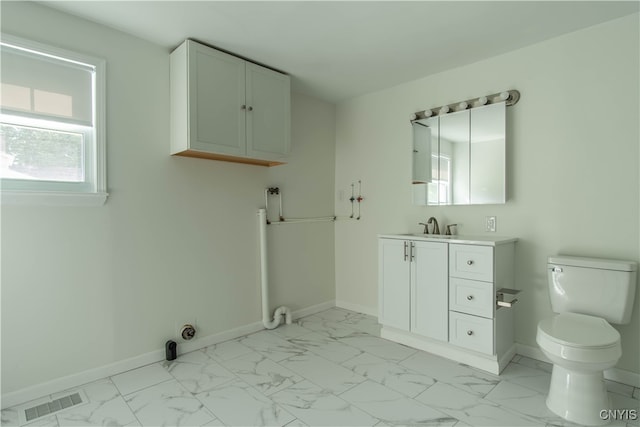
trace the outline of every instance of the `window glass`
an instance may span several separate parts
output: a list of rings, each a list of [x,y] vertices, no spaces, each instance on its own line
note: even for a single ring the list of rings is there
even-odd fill
[[[0,173],[3,178],[54,181],[80,182],[84,181],[84,135],[80,133],[64,132],[23,126],[0,124],[0,155],[2,160]]]

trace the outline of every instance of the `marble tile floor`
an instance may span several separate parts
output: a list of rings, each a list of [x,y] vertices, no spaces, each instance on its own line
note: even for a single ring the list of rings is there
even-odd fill
[[[399,425],[462,426],[573,426],[549,411],[545,405],[545,396],[549,385],[551,365],[517,355],[499,377],[417,350],[379,338],[379,326],[374,317],[337,308],[333,308],[271,331],[265,330],[182,355],[174,362],[159,362],[81,386],[89,402],[38,419],[26,425],[41,426],[391,426]],[[607,382],[614,408],[640,410],[640,390],[620,383]],[[2,426],[19,426],[19,409],[32,406],[72,393],[71,389],[2,411]],[[612,426],[639,427],[638,420],[613,422]]]

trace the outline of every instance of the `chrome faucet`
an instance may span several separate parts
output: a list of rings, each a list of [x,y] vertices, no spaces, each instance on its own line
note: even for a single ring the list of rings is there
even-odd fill
[[[427,224],[434,224],[432,231],[432,234],[440,234],[438,223],[435,217],[430,217],[427,222]],[[425,224],[425,228],[428,232],[428,229],[426,225]]]

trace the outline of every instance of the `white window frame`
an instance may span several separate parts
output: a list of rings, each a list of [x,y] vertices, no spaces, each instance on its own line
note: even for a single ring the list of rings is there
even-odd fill
[[[432,180],[428,185],[427,192],[431,189],[434,190],[437,195],[436,200],[430,200],[428,192],[427,195],[427,205],[449,205],[451,200],[451,181],[452,161],[451,156],[439,154],[432,154],[432,162],[437,162],[438,166],[438,171],[440,174],[440,161],[443,160],[449,162],[449,166],[446,180],[442,180],[434,178]],[[444,186],[445,194],[441,195],[441,190]]]
[[[102,206],[107,199],[106,162],[105,77],[106,61],[101,59],[2,33],[0,36],[2,44],[33,52],[90,66],[95,70],[93,77],[93,127],[78,126],[67,123],[63,120],[45,120],[38,118],[30,118],[28,114],[13,115],[9,112],[1,112],[0,119],[3,123],[31,127],[41,128],[46,130],[82,133],[85,139],[84,149],[85,181],[77,183],[42,181],[29,182],[25,187],[19,181],[5,178],[0,180],[1,204],[8,205]]]

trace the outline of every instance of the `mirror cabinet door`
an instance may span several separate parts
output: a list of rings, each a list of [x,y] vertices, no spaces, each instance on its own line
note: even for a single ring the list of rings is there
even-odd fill
[[[469,109],[440,116],[440,157],[445,164],[448,158],[448,168],[440,170],[440,176],[441,180],[448,179],[448,189],[450,196],[445,204],[464,205],[469,204],[469,174],[470,158],[469,135],[469,122],[470,118]]]
[[[438,162],[439,142],[439,121],[437,116],[432,118],[419,120],[413,123],[413,152],[412,189],[413,203],[419,205],[428,205],[438,204],[438,187],[437,183],[439,166]]]
[[[470,204],[500,204],[506,202],[506,164],[506,106],[504,102],[471,109],[470,134],[471,159],[470,166],[470,183],[471,187],[470,198]]]
[[[431,182],[431,169],[432,171],[431,161],[432,133],[430,127],[419,122],[415,122],[412,124],[413,128],[413,151],[412,184],[425,184]]]

